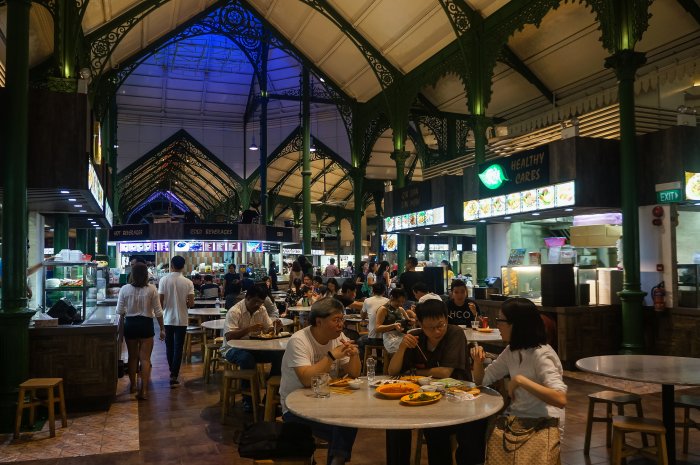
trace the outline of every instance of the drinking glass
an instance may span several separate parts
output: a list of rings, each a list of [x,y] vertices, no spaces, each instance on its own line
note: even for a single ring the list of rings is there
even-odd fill
[[[330,380],[330,377],[328,373],[324,373],[322,374],[314,375],[312,379],[312,386],[315,398],[326,398],[330,397],[330,388],[329,384]]]
[[[477,330],[480,326],[480,321],[476,319],[472,321],[471,322],[471,327],[473,330]]]
[[[372,383],[375,379],[375,377],[376,359],[373,357],[369,357],[366,362],[366,371],[367,379],[368,383]]]

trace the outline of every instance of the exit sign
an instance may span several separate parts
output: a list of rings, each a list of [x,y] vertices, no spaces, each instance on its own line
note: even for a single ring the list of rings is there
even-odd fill
[[[669,190],[656,191],[657,203],[671,203],[680,202],[682,199],[682,193],[681,189],[667,189]]]

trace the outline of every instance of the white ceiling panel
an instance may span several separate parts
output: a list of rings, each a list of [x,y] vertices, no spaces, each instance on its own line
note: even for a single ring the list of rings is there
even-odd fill
[[[487,17],[508,3],[509,3],[509,0],[466,0],[466,3],[481,14],[482,17]]]
[[[642,52],[652,50],[664,44],[676,39],[684,37],[700,29],[700,26],[691,15],[686,12],[677,0],[655,0],[650,7],[649,29],[644,34],[641,41],[636,45],[635,49]]]
[[[492,116],[498,116],[504,114],[510,109],[529,101],[537,99],[543,99],[544,104],[545,98],[538,89],[519,74],[504,65],[499,66],[505,69],[495,75],[492,84],[493,90],[490,103],[487,108],[487,115]]]

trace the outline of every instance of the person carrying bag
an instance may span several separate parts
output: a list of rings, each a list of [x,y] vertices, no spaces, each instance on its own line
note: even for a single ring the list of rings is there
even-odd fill
[[[494,362],[485,371],[483,366],[484,352],[482,347],[472,347],[470,353],[474,362],[472,368],[474,380],[477,384],[489,385],[510,375],[508,394],[511,402],[505,411],[505,416],[498,417],[492,425],[487,440],[485,465],[523,465],[536,464],[559,465],[561,430],[563,426],[567,387],[563,381],[563,368],[557,354],[547,343],[544,325],[535,304],[525,298],[511,298],[504,302],[496,322],[504,342],[510,343]]]

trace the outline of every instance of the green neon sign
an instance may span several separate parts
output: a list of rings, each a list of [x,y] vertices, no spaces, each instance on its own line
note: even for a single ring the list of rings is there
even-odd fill
[[[508,180],[504,171],[502,167],[498,164],[493,164],[487,168],[481,173],[477,175],[486,188],[493,190],[499,188],[503,183],[503,182]]]

